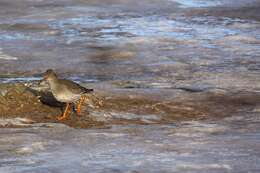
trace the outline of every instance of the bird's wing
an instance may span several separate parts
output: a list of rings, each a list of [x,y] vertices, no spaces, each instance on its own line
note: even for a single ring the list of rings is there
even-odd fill
[[[88,89],[82,86],[75,82],[68,80],[64,79],[60,79],[61,83],[65,85],[67,88],[68,86],[70,90],[74,93],[81,94],[81,93],[85,93],[93,91],[93,89]]]

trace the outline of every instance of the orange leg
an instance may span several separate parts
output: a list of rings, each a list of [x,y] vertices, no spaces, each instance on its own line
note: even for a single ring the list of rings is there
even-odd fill
[[[77,103],[77,107],[76,111],[77,115],[79,115],[81,110],[81,105],[84,101],[85,100],[85,96],[81,96],[78,104]]]
[[[66,103],[66,106],[64,111],[62,115],[63,116],[58,116],[57,119],[60,120],[64,120],[66,118],[69,111],[70,104],[68,103]]]

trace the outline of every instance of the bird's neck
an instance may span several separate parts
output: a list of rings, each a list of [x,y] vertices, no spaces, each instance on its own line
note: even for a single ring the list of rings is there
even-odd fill
[[[53,90],[57,90],[58,82],[58,78],[51,78],[53,79],[49,80],[49,84],[51,89]]]

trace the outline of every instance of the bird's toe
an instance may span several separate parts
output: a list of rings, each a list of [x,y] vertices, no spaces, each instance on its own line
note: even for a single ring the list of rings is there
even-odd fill
[[[57,116],[56,119],[60,121],[65,119],[67,117],[62,115],[61,116]]]

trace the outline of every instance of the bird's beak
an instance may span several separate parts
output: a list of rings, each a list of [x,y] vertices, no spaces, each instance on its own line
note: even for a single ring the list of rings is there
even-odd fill
[[[47,76],[43,76],[43,79],[41,80],[47,80]]]

